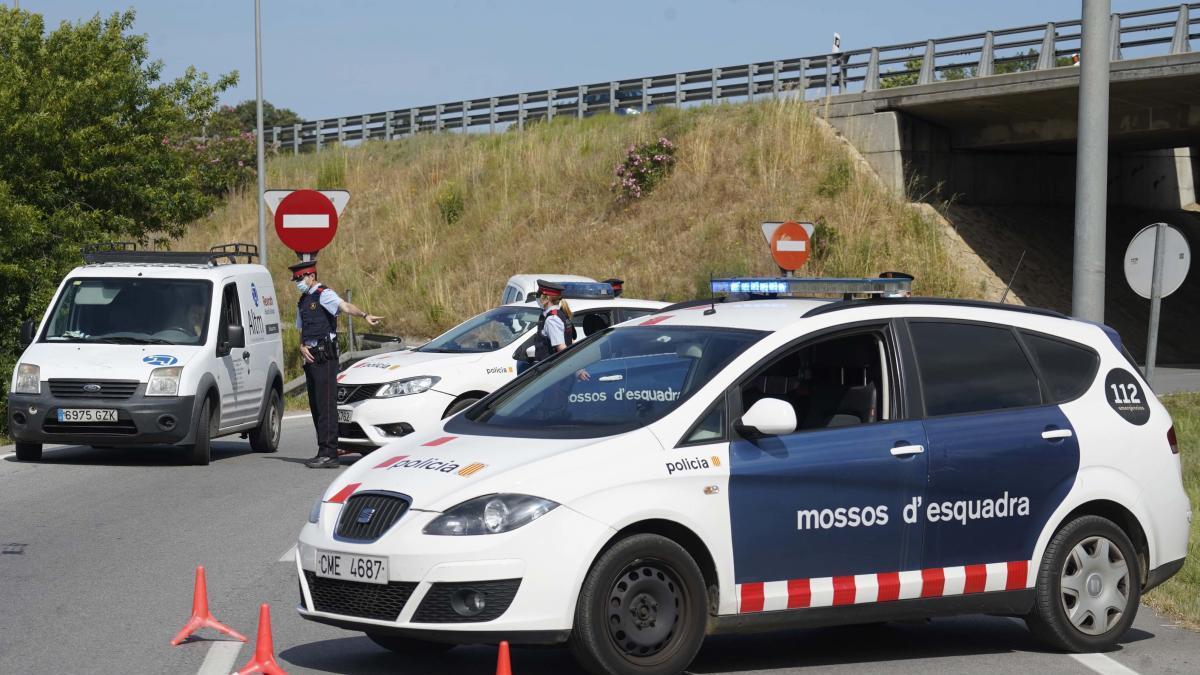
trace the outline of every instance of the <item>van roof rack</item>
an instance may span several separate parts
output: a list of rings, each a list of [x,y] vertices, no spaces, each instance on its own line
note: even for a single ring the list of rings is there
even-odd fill
[[[83,245],[81,251],[84,261],[89,264],[119,263],[130,264],[157,264],[200,265],[237,264],[240,258],[245,258],[245,263],[253,263],[258,261],[258,249],[256,245],[244,243],[233,243],[214,246],[205,252],[138,250],[136,242],[102,242]]]

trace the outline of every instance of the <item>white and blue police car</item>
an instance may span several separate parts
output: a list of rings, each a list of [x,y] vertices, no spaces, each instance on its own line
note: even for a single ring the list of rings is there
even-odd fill
[[[376,355],[358,362],[338,375],[339,447],[347,451],[367,453],[406,434],[436,426],[444,418],[458,413],[516,377],[523,363],[532,357],[532,346],[542,309],[536,302],[521,302],[498,307],[473,317],[417,348]],[[564,294],[572,310],[577,339],[617,323],[652,314],[668,304],[663,302],[614,297],[613,287],[605,282],[564,282]]]
[[[435,427],[390,444],[346,471],[318,498],[298,539],[302,617],[365,633],[383,647],[409,653],[461,643],[568,643],[581,664],[593,673],[676,673],[688,666],[706,635],[971,613],[1023,616],[1034,633],[1056,648],[1073,651],[1109,650],[1132,624],[1141,594],[1176,573],[1185,561],[1190,514],[1172,422],[1111,329],[1043,310],[968,301],[885,297],[908,287],[905,279],[819,280],[716,280],[714,288],[761,299],[680,304],[600,332]],[[835,301],[784,297],[808,291],[875,295],[868,299]]]

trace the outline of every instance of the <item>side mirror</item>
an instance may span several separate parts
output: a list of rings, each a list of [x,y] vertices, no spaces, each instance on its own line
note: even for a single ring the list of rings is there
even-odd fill
[[[764,398],[756,402],[738,421],[736,425],[737,430],[745,435],[774,436],[791,434],[796,430],[797,422],[795,412],[792,406],[784,401],[772,398]]]
[[[245,347],[245,342],[244,327],[236,325],[229,325],[227,328],[227,339],[223,346],[228,350]]]
[[[20,343],[23,349],[32,344],[37,326],[33,319],[27,319],[20,325]]]

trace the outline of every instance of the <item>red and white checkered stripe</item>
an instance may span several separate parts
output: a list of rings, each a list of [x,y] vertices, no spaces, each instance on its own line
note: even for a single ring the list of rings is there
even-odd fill
[[[1015,561],[896,572],[737,584],[738,612],[743,613],[817,607],[824,607],[959,595],[986,592],[1024,589],[1033,586],[1031,561]]]

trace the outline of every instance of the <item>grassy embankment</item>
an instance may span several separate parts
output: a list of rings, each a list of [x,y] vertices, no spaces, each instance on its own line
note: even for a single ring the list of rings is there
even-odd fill
[[[1194,629],[1200,629],[1200,393],[1189,393],[1162,397],[1163,401],[1171,413],[1181,450],[1184,484],[1190,498],[1195,516],[1192,520],[1187,561],[1179,574],[1149,594],[1145,599],[1148,604],[1160,611]]]

